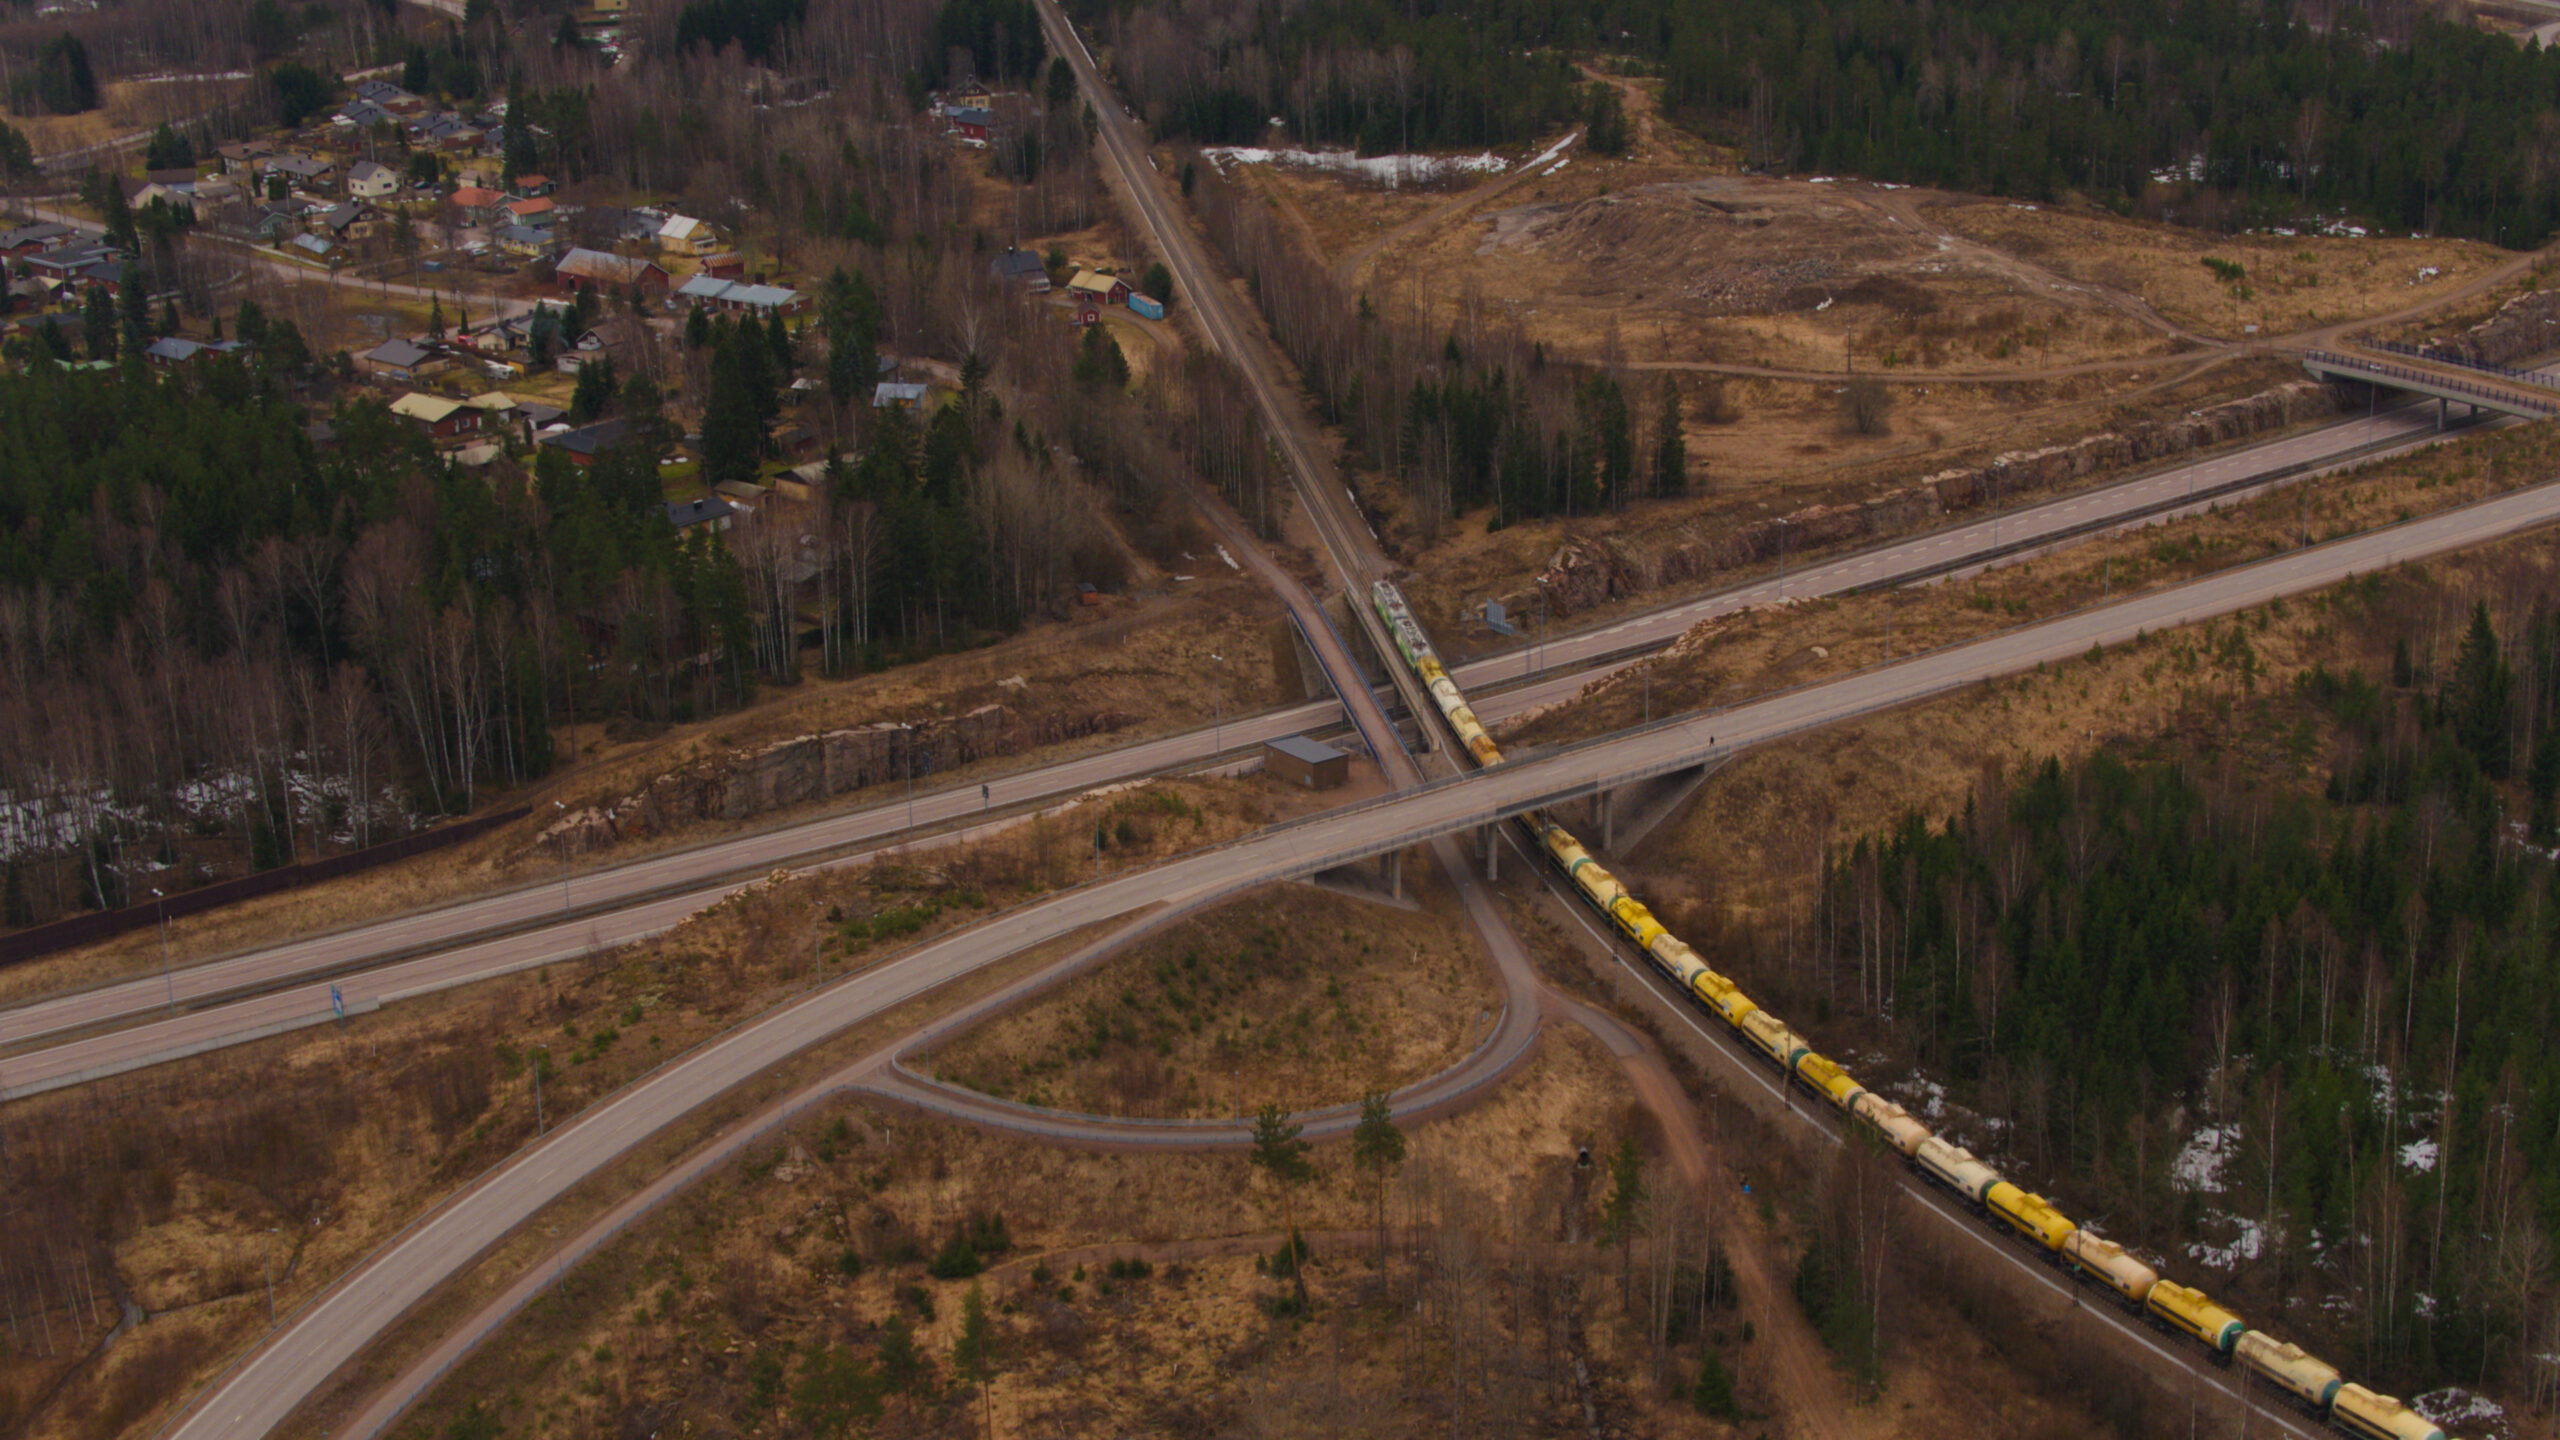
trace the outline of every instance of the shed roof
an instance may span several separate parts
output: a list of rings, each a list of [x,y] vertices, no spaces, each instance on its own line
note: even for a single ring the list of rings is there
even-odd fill
[[[1268,748],[1309,764],[1318,764],[1345,757],[1346,752],[1329,744],[1302,736],[1285,736],[1266,741]]]

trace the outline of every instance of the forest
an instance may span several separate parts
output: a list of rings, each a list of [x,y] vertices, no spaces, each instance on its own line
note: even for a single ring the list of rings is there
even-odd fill
[[[1911,6],[1872,0],[1610,0],[1597,6],[1540,0],[1326,0],[1285,11],[1235,0],[1082,0],[1075,11],[1112,42],[1116,68],[1160,134],[1216,144],[1256,140],[1274,116],[1294,142],[1384,150],[1526,144],[1584,117],[1574,57],[1660,76],[1666,110],[1766,171],[1839,173],[2046,201],[2077,193],[2099,203],[2205,225],[2280,224],[2341,215],[2390,229],[2475,237],[2518,248],[2542,244],[2560,218],[2560,55],[2401,4],[2195,0],[2172,7],[2116,0],[2057,6],[1978,0]]]
[[[1185,165],[1206,230],[1244,277],[1281,346],[1297,365],[1322,419],[1343,429],[1351,462],[1394,480],[1425,537],[1458,513],[1490,507],[1493,526],[1537,516],[1594,514],[1645,499],[1687,495],[1695,482],[1682,435],[1683,396],[1669,375],[1630,394],[1634,381],[1607,353],[1594,366],[1553,361],[1520,328],[1481,311],[1463,314],[1455,328],[1436,332],[1418,315],[1345,293],[1326,266],[1299,246],[1250,190],[1220,177],[1209,160],[1196,154]]]
[[[466,84],[489,72],[555,123],[536,139],[538,161],[761,212],[817,302],[806,318],[678,316],[649,329],[618,371],[593,365],[577,386],[575,418],[625,421],[624,439],[584,467],[541,445],[474,472],[451,465],[352,377],[344,318],[320,287],[254,285],[256,299],[212,315],[191,234],[134,217],[151,274],[178,277],[176,299],[159,311],[93,294],[82,323],[45,328],[0,384],[0,923],[17,924],[395,836],[553,769],[564,726],[608,724],[626,736],[731,710],[812,676],[843,677],[990,642],[1064,605],[1079,580],[1115,589],[1135,555],[1167,561],[1200,547],[1191,482],[1217,486],[1265,528],[1278,524],[1283,487],[1241,384],[1216,361],[1163,367],[1132,389],[1126,362],[1099,364],[1050,311],[991,280],[986,256],[1009,237],[951,224],[992,184],[1033,234],[1093,224],[1095,186],[1083,146],[1062,146],[1025,181],[915,129],[903,96],[943,22],[938,4],[907,1],[816,15],[774,37],[779,52],[837,75],[843,103],[768,114],[753,105],[736,47],[629,58],[620,84],[594,89],[591,57],[509,44],[493,26],[427,43],[429,72]],[[815,435],[818,504],[743,518],[724,534],[674,531],[662,511],[661,448],[698,414],[707,478],[769,477],[789,425]],[[883,356],[945,360],[963,375],[958,402],[913,415],[869,404]],[[251,347],[163,375],[138,355],[180,312]],[[566,341],[632,303],[590,291],[535,316],[536,331]]]
[[[2530,1382],[2560,1316],[2546,1312],[2560,1208],[2560,927],[2550,854],[2560,782],[2560,618],[2546,602],[2505,638],[2481,606],[2440,675],[2400,650],[2387,675],[2311,672],[2291,752],[2314,762],[2332,733],[2325,784],[2246,783],[2229,764],[2127,763],[2108,753],[1983,780],[1960,814],[1934,824],[1918,814],[1833,856],[1813,925],[1819,973],[1800,976],[1811,1016],[1879,1025],[1918,1069],[2003,1126],[1996,1163],[2021,1166],[2071,1213],[2103,1218],[2109,1234],[2172,1254],[2172,1273],[2202,1271],[2187,1246],[2226,1239],[2237,1274],[2204,1278],[2248,1314],[2288,1314],[2301,1341],[2393,1386],[2427,1377]],[[2247,625],[2229,622],[2169,663],[2246,660]],[[2332,1334],[2299,1333],[2325,1309]]]

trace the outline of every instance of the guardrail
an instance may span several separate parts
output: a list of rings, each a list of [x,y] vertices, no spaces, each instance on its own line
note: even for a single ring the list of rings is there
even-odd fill
[[[2356,376],[2368,376],[2403,382],[2403,386],[2449,398],[2463,398],[2514,413],[2529,411],[2546,417],[2560,410],[2560,394],[2547,401],[2446,376],[2363,358],[2315,350],[2304,353],[2304,364]]]
[[[2490,374],[2543,388],[2554,388],[2550,378],[2533,372],[2494,365],[2399,342],[2361,337],[2353,342],[2361,347]]]

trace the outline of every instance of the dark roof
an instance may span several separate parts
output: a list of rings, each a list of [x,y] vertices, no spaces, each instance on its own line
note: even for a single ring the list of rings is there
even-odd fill
[[[0,249],[13,249],[20,245],[72,236],[76,233],[70,226],[54,223],[36,223],[0,232]]]
[[[556,446],[573,455],[595,455],[611,448],[626,438],[632,427],[629,420],[617,417],[581,427],[537,437],[537,443]]]
[[[428,348],[406,339],[391,339],[364,353],[361,358],[371,362],[402,368],[411,368],[431,357],[434,352]]]
[[[1267,747],[1309,764],[1318,764],[1345,757],[1345,752],[1328,744],[1301,736],[1285,736],[1266,741]]]
[[[1046,277],[1046,267],[1041,257],[1031,252],[1018,249],[1009,249],[993,259],[990,264],[991,275],[1000,279],[1026,278],[1032,276]]]
[[[948,111],[949,118],[956,124],[986,126],[992,122],[992,114],[988,109],[976,107],[956,107]]]
[[[729,517],[737,513],[737,507],[724,499],[710,498],[667,503],[664,508],[669,523],[677,529],[685,529],[696,525]]]

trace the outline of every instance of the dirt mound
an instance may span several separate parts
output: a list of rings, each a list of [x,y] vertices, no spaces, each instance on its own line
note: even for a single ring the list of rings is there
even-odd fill
[[[1939,259],[1937,248],[1893,224],[1871,208],[1835,199],[1819,190],[1729,176],[1653,185],[1568,203],[1517,207],[1492,214],[1493,228],[1476,249],[1480,257],[1531,256],[1572,266],[1554,279],[1554,289],[1569,296],[1618,294],[1632,275],[1659,276],[1668,289],[1661,297],[1689,301],[1704,315],[1722,315],[1817,310],[1837,301],[1864,299],[1887,305],[1917,289],[1898,277]],[[1867,293],[1878,278],[1887,288]]]

